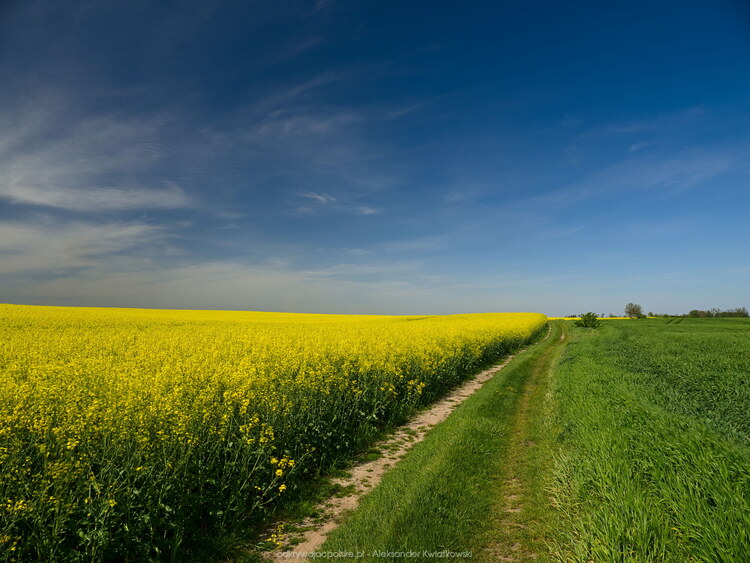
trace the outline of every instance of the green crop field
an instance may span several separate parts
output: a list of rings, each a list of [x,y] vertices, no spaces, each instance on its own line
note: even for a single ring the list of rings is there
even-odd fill
[[[558,445],[552,488],[561,519],[553,552],[562,560],[595,561],[747,561],[750,548],[750,322],[743,319],[675,319],[607,322],[601,331],[572,330],[573,340],[553,379],[553,395],[557,404]]]

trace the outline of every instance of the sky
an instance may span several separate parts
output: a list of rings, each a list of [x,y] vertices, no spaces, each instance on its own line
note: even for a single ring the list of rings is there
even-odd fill
[[[4,0],[0,10],[0,303],[380,314],[441,314],[531,310],[557,316],[586,312],[621,314],[627,302],[640,303],[645,311],[680,313],[696,308],[750,306],[750,9],[742,0],[485,2],[332,0],[75,1]]]

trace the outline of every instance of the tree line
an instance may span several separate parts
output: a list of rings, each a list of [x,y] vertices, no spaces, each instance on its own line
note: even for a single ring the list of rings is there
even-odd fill
[[[629,303],[625,306],[624,316],[631,318],[664,317],[691,318],[708,318],[731,317],[746,317],[750,316],[746,307],[741,307],[722,310],[718,308],[713,308],[706,310],[695,309],[683,314],[669,314],[665,313],[659,314],[652,312],[644,313],[642,308],[639,304]],[[582,314],[576,315],[566,315],[566,318],[582,318]],[[617,315],[609,314],[610,319]],[[604,318],[604,314],[598,316]]]
[[[704,310],[695,309],[686,314],[680,316],[697,318],[704,317],[748,317],[749,315],[748,310],[744,307],[738,307],[740,308],[722,310],[715,308]]]

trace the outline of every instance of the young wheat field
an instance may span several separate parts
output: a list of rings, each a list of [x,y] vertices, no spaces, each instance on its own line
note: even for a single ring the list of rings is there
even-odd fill
[[[747,561],[750,554],[750,322],[746,319],[674,319],[607,321],[601,331],[578,329],[551,383],[557,411],[556,425],[555,466],[549,487],[558,510],[560,532],[552,550],[562,561]]]

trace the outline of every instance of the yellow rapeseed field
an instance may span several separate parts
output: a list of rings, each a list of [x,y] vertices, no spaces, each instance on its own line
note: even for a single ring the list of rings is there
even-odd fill
[[[426,317],[311,315],[275,313],[43,307],[0,305],[0,557],[10,560],[150,559],[189,552],[198,537],[219,533],[259,515],[282,495],[294,495],[308,478],[367,445],[382,428],[402,420],[418,406],[430,402],[471,373],[528,342],[546,327],[546,316],[529,313],[465,315]]]

